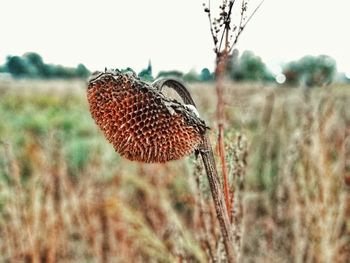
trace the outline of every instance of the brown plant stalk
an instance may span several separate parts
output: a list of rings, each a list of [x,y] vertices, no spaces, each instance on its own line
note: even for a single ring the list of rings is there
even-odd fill
[[[210,30],[214,44],[214,50],[216,57],[216,66],[215,70],[216,82],[215,86],[217,97],[216,117],[217,117],[218,132],[217,147],[220,160],[223,182],[223,188],[226,206],[225,209],[223,209],[219,212],[227,214],[228,219],[234,205],[229,192],[229,183],[226,159],[224,139],[224,123],[225,119],[224,110],[224,103],[225,105],[223,94],[224,80],[227,68],[232,51],[245,27],[252,17],[260,7],[264,0],[262,0],[252,13],[248,17],[247,14],[248,0],[242,0],[240,8],[240,16],[238,24],[235,23],[232,18],[232,13],[236,0],[223,0],[219,8],[220,10],[219,18],[213,18],[210,0],[208,0],[207,5],[203,3],[204,10],[208,15]],[[227,255],[230,262],[234,261],[236,257],[229,250],[233,244],[225,244]],[[225,237],[225,241],[233,241],[234,237],[230,236],[231,237]],[[230,229],[230,223],[227,224],[226,229]],[[223,231],[223,235],[227,234],[232,235],[232,232],[224,233]]]
[[[195,150],[199,150],[203,160],[223,238],[223,241],[229,262],[234,262],[233,236],[224,196],[222,192],[210,141],[206,133],[207,128],[204,121],[200,119],[193,100],[186,87],[179,80],[168,78],[161,79],[150,85],[139,80],[135,75],[116,71],[99,72],[92,76],[88,86],[88,99],[92,116],[107,138],[114,146],[116,151],[131,160],[146,162],[164,162],[180,158]],[[162,92],[163,87],[168,87],[174,89],[182,99],[184,104],[166,97]]]
[[[204,135],[203,139],[200,152],[203,160],[209,183],[212,196],[214,203],[217,216],[219,222],[228,261],[231,262],[235,262],[235,258],[236,258],[233,247],[234,242],[232,228],[230,222],[229,215],[227,210],[225,198],[222,191],[216,167],[215,160],[210,141],[208,137]]]
[[[216,83],[215,87],[217,96],[217,107],[216,113],[218,128],[218,133],[217,148],[220,159],[223,181],[224,192],[227,210],[231,212],[231,206],[232,202],[230,199],[229,188],[229,184],[224,143],[224,122],[225,118],[224,113],[224,104],[225,104],[223,96],[224,79],[227,69],[228,63],[234,47],[237,43],[239,38],[245,27],[252,17],[260,7],[264,0],[262,0],[249,16],[247,15],[248,5],[248,0],[242,0],[241,3],[239,20],[236,25],[232,18],[233,14],[232,12],[235,5],[236,0],[223,0],[219,8],[220,10],[219,18],[213,18],[210,0],[208,0],[208,4],[203,4],[204,10],[208,15],[210,30],[214,44],[214,50],[216,57],[216,70],[215,68]]]
[[[226,205],[227,200],[222,193],[221,186],[218,175],[214,156],[210,140],[207,134],[202,134],[202,141],[199,147],[199,151],[202,157],[208,180],[212,196],[214,203],[217,216],[219,222],[228,261],[230,262],[234,262],[236,257],[234,253],[233,244],[234,244],[233,233],[230,222],[229,215]],[[165,78],[157,82],[157,86],[161,89],[165,85],[174,89],[180,96],[184,102],[193,105],[194,107],[196,106],[190,94],[185,86],[181,83],[176,80],[172,79]]]

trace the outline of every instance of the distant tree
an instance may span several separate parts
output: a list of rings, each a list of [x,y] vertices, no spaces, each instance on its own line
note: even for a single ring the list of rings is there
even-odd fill
[[[5,65],[9,73],[14,77],[27,77],[33,75],[31,74],[33,70],[33,69],[30,68],[30,66],[27,61],[22,58],[18,56],[8,56],[6,60],[6,64]]]
[[[66,67],[65,67],[61,65],[51,65],[49,69],[50,74],[50,78],[58,78],[67,79],[78,78],[77,74],[76,73],[76,68]]]
[[[21,56],[8,56],[4,65],[0,67],[2,72],[10,73],[14,77],[37,78],[68,78],[66,79],[75,78],[86,78],[90,75],[90,71],[82,64],[79,64],[76,68],[66,67],[60,65],[46,64],[43,61],[42,57],[38,54],[34,52],[29,52]]]
[[[61,66],[63,67],[63,71],[64,73],[63,78],[71,79],[76,78],[77,78],[76,72],[76,68],[71,67],[67,67]]]
[[[6,69],[5,65],[0,65],[0,73],[6,73],[7,71],[7,67]]]
[[[228,66],[228,72],[231,78],[232,79],[238,81],[273,81],[274,79],[273,75],[268,69],[264,63],[259,56],[256,56],[253,52],[249,51],[244,51],[242,55],[239,58],[237,51],[232,54],[230,62]]]
[[[77,68],[75,69],[75,73],[76,77],[80,78],[85,79],[91,74],[89,70],[82,64],[78,64]]]
[[[214,80],[214,74],[210,72],[208,68],[203,68],[201,71],[200,75],[199,76],[199,80],[203,82],[206,82]]]
[[[148,68],[141,70],[141,71],[138,75],[142,80],[151,82],[151,81],[155,80],[154,79],[152,75],[152,65],[150,60],[147,67]]]
[[[59,65],[52,65],[52,73],[51,77],[56,78],[67,78],[68,76],[67,71],[63,66]]]
[[[324,55],[318,56],[306,56],[302,58],[297,61],[292,61],[285,65],[283,69],[283,73],[286,78],[286,84],[293,85],[304,85],[308,87],[319,86],[327,85],[332,82],[336,75],[336,63],[334,59],[328,56]]]
[[[48,78],[52,79],[59,78],[71,78],[76,76],[76,69],[72,68],[68,68],[61,65],[47,64],[45,64],[45,77]]]
[[[130,67],[128,67],[124,69],[119,70],[124,73],[126,72],[129,72],[135,74],[136,76],[136,72]]]
[[[173,70],[169,71],[160,71],[157,76],[157,78],[162,77],[174,77],[181,78],[185,75],[181,72],[176,70]]]
[[[285,82],[285,84],[293,86],[295,86],[299,85],[299,80],[301,79],[302,71],[303,71],[302,68],[298,62],[294,61],[291,62],[290,62],[284,67],[283,72],[283,73],[286,79]]]
[[[48,77],[46,65],[44,63],[42,58],[39,54],[32,52],[27,52],[29,53],[25,53],[22,57],[22,59],[26,60],[28,64],[32,69],[32,74],[34,74],[30,77]]]
[[[187,82],[196,82],[200,81],[200,77],[199,76],[195,70],[190,70],[189,72],[183,75],[183,79]]]

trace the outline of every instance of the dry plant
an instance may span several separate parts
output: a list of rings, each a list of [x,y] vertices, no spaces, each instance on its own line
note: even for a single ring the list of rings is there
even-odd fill
[[[213,12],[210,0],[208,0],[208,4],[203,4],[204,10],[208,15],[210,30],[214,45],[214,50],[216,57],[216,66],[215,71],[216,83],[217,105],[216,110],[217,114],[218,132],[218,137],[217,146],[220,158],[224,185],[224,189],[226,205],[228,211],[231,211],[231,203],[229,195],[229,186],[225,154],[224,139],[224,124],[225,120],[224,111],[224,104],[225,104],[223,95],[224,81],[227,67],[234,48],[241,34],[250,20],[262,4],[262,0],[253,12],[248,15],[248,0],[237,1],[233,0],[223,0],[219,8],[220,12],[218,17],[213,17]],[[233,15],[234,9],[240,9],[238,22]]]
[[[235,257],[233,247],[234,242],[229,215],[226,209],[225,202],[218,177],[214,156],[209,138],[205,133],[207,128],[204,122],[200,118],[194,102],[186,87],[179,81],[167,78],[158,80],[152,85],[142,82],[133,73],[123,73],[117,70],[111,71],[97,72],[91,77],[88,86],[88,99],[90,107],[90,112],[108,140],[113,144],[117,152],[129,159],[145,162],[164,162],[178,159],[196,150],[201,154],[206,171],[219,223],[228,260],[232,263]],[[163,95],[162,88],[167,86],[174,89],[186,104],[182,104]]]
[[[288,206],[280,209],[288,212],[294,223],[292,230],[294,241],[293,248],[296,262],[346,262],[346,257],[345,249],[349,249],[349,238],[344,231],[346,221],[349,197],[344,184],[345,167],[341,163],[350,157],[344,149],[349,149],[348,141],[349,133],[345,125],[341,129],[332,127],[335,119],[341,117],[334,112],[334,106],[332,101],[326,96],[317,109],[305,103],[303,106],[304,116],[300,130],[296,131],[290,140],[286,154],[286,159],[279,186],[279,196],[285,198],[288,192]],[[340,161],[335,166],[333,157],[336,152]]]
[[[235,262],[239,256],[240,245],[235,245],[235,237],[239,240],[237,233],[241,231],[233,231],[232,226],[233,217],[229,217],[235,206],[233,202],[234,188],[230,190],[224,146],[224,135],[223,80],[227,65],[229,56],[241,33],[262,2],[249,17],[247,17],[248,3],[244,0],[241,4],[240,20],[238,25],[234,25],[232,21],[232,13],[235,1],[222,1],[220,17],[212,21],[210,2],[205,9],[208,15],[217,58],[216,71],[217,82],[216,89],[217,95],[218,149],[221,162],[223,179],[223,191],[221,186],[209,137],[205,133],[207,128],[205,124],[200,118],[194,102],[186,87],[179,81],[172,79],[157,80],[152,86],[140,81],[131,73],[123,73],[119,71],[112,71],[98,72],[91,77],[88,86],[88,99],[90,106],[90,112],[108,140],[113,144],[116,151],[130,160],[136,160],[144,162],[165,162],[178,159],[196,150],[201,154],[206,171],[221,231],[228,262]],[[166,86],[173,88],[180,96],[185,104],[167,98],[161,91]],[[237,229],[240,220],[235,220]],[[240,189],[243,184],[241,178]]]
[[[203,4],[204,10],[208,15],[210,30],[214,45],[214,50],[216,57],[216,66],[215,70],[217,103],[216,112],[216,119],[218,126],[218,133],[217,148],[220,159],[223,182],[223,190],[225,197],[226,209],[219,212],[226,215],[225,217],[230,215],[233,208],[230,192],[233,190],[234,186],[230,187],[229,182],[224,141],[224,125],[225,121],[224,110],[224,105],[223,88],[226,71],[233,49],[237,43],[241,34],[250,20],[262,4],[262,0],[253,12],[248,15],[248,0],[237,1],[233,0],[223,0],[219,7],[220,12],[218,17],[213,17],[213,11],[210,0],[208,0],[207,4]],[[233,250],[233,240],[231,227],[228,224],[226,231],[229,236],[223,238],[232,245],[226,247],[226,254],[227,252],[229,262],[234,262],[238,256],[238,250],[235,255],[228,250]],[[233,13],[237,7],[240,10],[238,22],[235,18]]]
[[[70,82],[64,90],[47,91],[48,95],[29,94],[31,83],[26,84],[26,95],[19,89],[11,89],[0,100],[1,123],[0,129],[0,262],[227,262],[219,223],[208,183],[202,172],[203,161],[192,158],[161,164],[148,164],[131,162],[119,157],[96,128],[87,109],[85,86],[68,93]],[[232,201],[232,227],[235,251],[240,251],[237,262],[328,262],[347,263],[350,256],[350,190],[347,179],[350,175],[350,120],[348,87],[334,86],[329,89],[313,89],[307,101],[298,89],[260,88],[250,84],[233,84],[223,91],[230,104],[226,105],[230,110],[226,116],[227,128],[225,137],[229,178],[235,187],[230,193]],[[213,85],[193,84],[190,89],[202,114],[211,124],[215,119],[215,98],[204,95],[213,89]],[[87,158],[77,168],[74,162],[80,158]],[[242,103],[237,106],[232,100],[237,100]],[[247,152],[247,140],[249,144],[249,156]],[[84,142],[86,147],[78,148]]]
[[[175,262],[177,257],[188,261],[205,262],[205,256],[184,223],[180,220],[171,205],[172,199],[165,190],[172,179],[163,181],[158,178],[165,172],[159,167],[154,167],[158,170],[143,170],[137,178],[119,173],[120,166],[113,170],[115,180],[105,182],[96,176],[101,168],[97,161],[102,159],[99,155],[94,156],[95,162],[89,163],[84,179],[77,182],[68,174],[66,161],[62,148],[55,135],[41,139],[43,144],[38,142],[39,138],[33,137],[33,141],[26,144],[25,149],[33,169],[31,177],[25,182],[19,175],[23,172],[18,161],[12,152],[12,146],[9,142],[5,144],[3,155],[6,159],[6,169],[10,176],[8,182],[0,181],[1,199],[5,204],[1,210],[0,231],[1,235],[0,246],[0,261],[5,262],[83,262],[87,261],[98,262],[128,262],[133,259],[138,261]],[[123,194],[120,189],[133,189],[133,196]]]
[[[203,136],[207,128],[204,122],[197,115],[196,109],[193,101],[189,93],[183,98],[188,104],[184,105],[174,100],[169,99],[161,93],[162,87],[171,80],[157,82],[152,86],[142,82],[132,74],[125,74],[117,70],[98,73],[89,81],[88,90],[88,99],[92,116],[103,131],[105,136],[114,146],[117,152],[128,159],[149,163],[159,162],[163,163],[172,160],[176,160],[189,154],[195,150],[201,142]],[[183,92],[188,91],[182,84]],[[172,81],[175,82],[180,88],[180,82]]]

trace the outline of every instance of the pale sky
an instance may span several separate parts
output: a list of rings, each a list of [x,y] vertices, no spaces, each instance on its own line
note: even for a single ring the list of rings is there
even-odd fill
[[[155,71],[177,69],[185,72],[195,68],[199,72],[204,66],[213,69],[214,59],[213,45],[209,30],[208,19],[202,7],[203,0],[172,0],[126,1],[116,0],[112,1],[66,0],[55,1],[51,0],[0,0],[1,5],[0,14],[0,63],[3,64],[7,55],[21,55],[28,51],[38,52],[43,57],[45,62],[72,66],[82,63],[92,70],[100,70],[106,68],[124,68],[129,66],[138,71],[146,67],[150,58]],[[258,55],[276,72],[280,63],[296,59],[308,54],[314,55],[325,54],[332,56],[337,60],[339,70],[350,74],[350,0],[265,0],[264,4],[252,19],[241,36],[238,46],[239,50],[251,50]],[[251,8],[260,1],[251,0]],[[212,7],[218,1],[212,0]]]

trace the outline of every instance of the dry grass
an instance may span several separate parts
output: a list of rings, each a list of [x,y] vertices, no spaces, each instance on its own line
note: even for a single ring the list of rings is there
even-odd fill
[[[21,89],[14,83],[0,83],[0,262],[196,262],[219,261],[224,252],[206,179],[194,157],[161,165],[143,165],[121,159],[104,139],[90,117],[82,84],[77,82],[72,90],[69,82],[56,84],[52,82],[51,87],[63,87],[43,93],[27,92],[44,88],[45,83],[21,83]],[[350,262],[350,110],[350,87],[335,87],[313,90],[309,94],[296,89],[276,89],[251,85],[228,84],[225,93],[226,134],[225,143],[230,180],[235,180],[233,218],[238,220],[235,225],[242,224],[242,233],[236,228],[236,239],[242,241],[242,248],[239,262]],[[215,128],[215,98],[212,85],[192,85],[192,92],[202,116]],[[239,213],[243,215],[243,221],[239,222]]]

